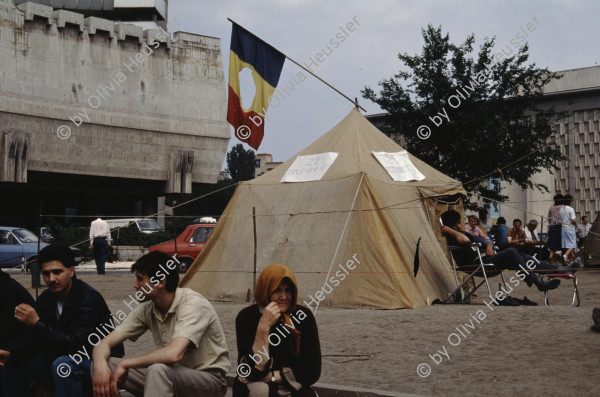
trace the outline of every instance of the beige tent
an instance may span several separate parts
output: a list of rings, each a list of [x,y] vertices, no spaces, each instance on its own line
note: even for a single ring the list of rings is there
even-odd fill
[[[399,152],[403,149],[377,129],[355,109],[338,124],[297,155],[302,156],[333,152],[338,156],[321,179],[307,182],[280,182],[298,157],[295,156],[265,175],[239,185],[207,244],[181,282],[181,286],[190,287],[209,298],[245,302],[253,289],[254,248],[253,207],[256,212],[257,256],[257,274],[270,263],[282,263],[291,268],[298,279],[300,300],[316,307],[319,300],[321,306],[349,307],[400,308],[422,307],[437,298],[442,298],[452,289],[453,281],[438,218],[440,213],[448,208],[442,201],[452,195],[465,194],[460,183],[410,155],[411,162],[426,178],[420,181],[395,182],[372,152]],[[413,277],[413,263],[417,241],[420,236],[420,269],[417,277]]]

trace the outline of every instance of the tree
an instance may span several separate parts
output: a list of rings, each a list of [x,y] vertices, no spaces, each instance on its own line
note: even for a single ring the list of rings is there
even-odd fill
[[[254,162],[255,158],[255,153],[252,149],[244,150],[244,149],[242,144],[236,144],[227,154],[227,162],[228,170],[231,176],[231,179],[236,182],[253,179],[255,171],[255,166]]]
[[[553,122],[566,114],[555,112],[552,107],[541,108],[542,88],[549,82],[560,77],[546,68],[542,69],[527,63],[529,57],[527,44],[510,52],[491,55],[496,38],[485,39],[477,54],[477,59],[473,59],[474,34],[470,35],[459,47],[451,43],[447,33],[444,37],[441,27],[429,26],[422,30],[424,41],[423,54],[411,56],[405,53],[397,56],[411,71],[402,71],[390,78],[378,82],[381,89],[378,95],[369,86],[362,90],[363,97],[373,101],[389,113],[394,132],[399,132],[405,140],[406,149],[412,154],[450,176],[462,181],[465,189],[490,201],[504,201],[509,198],[489,187],[489,177],[495,177],[518,184],[522,188],[533,187],[548,192],[547,186],[531,182],[531,177],[543,169],[552,170],[564,157],[552,144]],[[477,204],[467,203],[468,208],[477,209]]]

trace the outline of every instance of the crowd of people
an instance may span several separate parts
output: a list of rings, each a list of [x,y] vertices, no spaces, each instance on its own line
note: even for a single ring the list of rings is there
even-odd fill
[[[510,248],[515,248],[521,253],[532,255],[538,253],[556,263],[567,265],[575,260],[578,249],[582,248],[592,226],[588,216],[583,215],[579,224],[571,204],[573,200],[572,196],[558,194],[553,197],[554,204],[548,211],[548,225],[547,240],[542,238],[542,233],[537,231],[539,223],[536,219],[530,219],[523,228],[523,221],[517,218],[512,221],[512,229],[506,225],[506,218],[498,217],[495,226],[491,222],[487,209],[479,210],[479,217],[472,215],[468,216],[468,221],[465,225],[465,231],[479,238],[489,238],[501,251]]]
[[[158,251],[141,256],[133,265],[135,295],[127,305],[131,310],[128,315],[122,310],[112,314],[101,294],[90,285],[77,278],[72,251],[67,246],[51,244],[39,252],[39,261],[44,281],[48,288],[35,301],[26,289],[0,269],[0,375],[4,397],[30,397],[32,383],[53,388],[56,397],[99,396],[118,396],[121,388],[137,396],[208,396],[223,397],[227,389],[227,374],[232,368],[221,322],[209,301],[192,289],[178,287],[179,273],[170,256]],[[321,375],[321,353],[316,322],[311,309],[297,304],[298,290],[295,276],[287,266],[274,264],[265,268],[259,276],[255,290],[256,303],[241,311],[235,320],[239,365],[233,389],[233,396],[316,396],[311,387]],[[134,341],[150,330],[157,349],[142,355],[124,357],[124,340]]]

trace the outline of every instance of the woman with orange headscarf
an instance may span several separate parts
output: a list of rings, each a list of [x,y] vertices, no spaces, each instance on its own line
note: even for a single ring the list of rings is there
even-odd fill
[[[264,269],[259,276],[255,289],[255,298],[257,303],[240,311],[236,319],[236,328],[238,359],[237,377],[233,385],[233,397],[258,396],[317,396],[310,386],[318,380],[321,370],[321,357],[320,346],[315,318],[309,308],[297,305],[298,291],[296,279],[292,271],[284,265],[272,264]]]

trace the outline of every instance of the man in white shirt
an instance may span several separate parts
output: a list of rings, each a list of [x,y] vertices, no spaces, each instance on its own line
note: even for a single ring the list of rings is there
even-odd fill
[[[570,205],[573,199],[572,196],[567,194],[563,198],[562,204],[564,205],[559,212],[559,219],[562,225],[562,248],[567,251],[564,254],[566,263],[575,259],[575,249],[577,248],[576,235],[575,231],[577,226],[575,211]]]
[[[592,226],[593,225],[589,223],[589,219],[588,216],[583,215],[581,219],[582,223],[577,227],[577,236],[579,241],[579,245],[580,249],[582,247],[589,232]]]
[[[537,243],[538,241],[536,229],[538,225],[538,221],[534,219],[533,219],[528,222],[528,223],[525,229],[525,233],[526,235],[527,241]]]
[[[110,228],[107,223],[99,217],[91,223],[89,236],[90,240],[90,248],[93,248],[96,265],[98,274],[105,274],[105,266],[107,249],[111,242]]]

